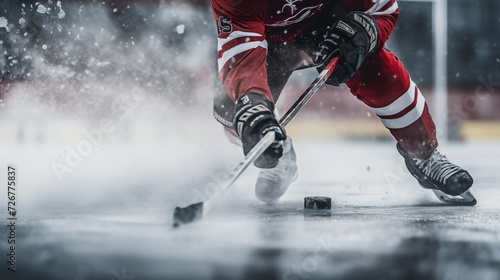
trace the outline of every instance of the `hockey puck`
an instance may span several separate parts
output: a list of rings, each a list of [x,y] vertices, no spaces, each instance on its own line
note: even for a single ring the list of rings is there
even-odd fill
[[[329,197],[316,196],[312,197],[305,197],[304,200],[304,208],[307,209],[331,209],[331,198]]]

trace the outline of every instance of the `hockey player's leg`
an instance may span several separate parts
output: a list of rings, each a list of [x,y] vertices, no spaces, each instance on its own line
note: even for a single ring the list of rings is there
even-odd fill
[[[366,59],[361,69],[346,83],[358,98],[372,108],[397,141],[397,149],[404,158],[409,171],[418,181],[421,186],[433,190],[440,200],[449,203],[463,205],[473,205],[477,202],[468,190],[472,186],[473,180],[469,173],[451,162],[437,151],[436,129],[424,98],[417,87],[411,80],[403,65],[395,55],[386,50],[382,50]]]
[[[268,204],[274,204],[284,195],[291,183],[295,181],[298,176],[298,168],[296,162],[296,156],[291,139],[288,135],[284,143],[283,156],[280,158],[277,166],[270,169],[262,169],[259,173],[255,187],[255,194],[258,199]],[[279,98],[285,85],[293,71],[302,67],[303,58],[300,54],[299,50],[288,44],[278,43],[270,43],[268,50],[267,68],[268,76],[268,82],[274,99],[277,101]],[[280,115],[276,111],[275,115]]]
[[[276,167],[263,169],[260,172],[256,182],[255,191],[256,197],[260,200],[269,204],[276,203],[281,196],[285,193],[289,186],[297,177],[297,172],[296,157],[290,137],[287,137],[283,146],[283,156],[280,158]],[[288,79],[294,70],[304,67],[303,62],[303,57],[299,50],[290,45],[276,42],[270,42],[268,48],[267,66],[268,82],[274,101],[278,100],[285,85]],[[241,146],[241,139],[232,128],[232,122],[235,117],[234,110],[235,106],[233,102],[220,84],[216,83],[218,85],[214,97],[214,116],[220,123],[224,125],[225,134],[231,143]],[[278,117],[278,111],[274,114]]]

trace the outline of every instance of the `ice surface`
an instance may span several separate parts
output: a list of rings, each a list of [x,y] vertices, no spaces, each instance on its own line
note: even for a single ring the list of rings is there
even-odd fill
[[[19,170],[18,270],[16,278],[2,270],[3,279],[26,279],[32,276],[41,279],[111,279],[116,274],[146,279],[409,279],[486,279],[497,279],[500,275],[497,269],[500,262],[499,171],[500,142],[451,143],[441,147],[441,151],[470,171],[475,179],[473,191],[479,202],[476,207],[445,207],[429,191],[422,189],[405,170],[403,161],[392,142],[296,140],[295,145],[298,156],[299,178],[276,206],[266,206],[254,197],[253,190],[257,170],[251,167],[212,212],[201,221],[175,230],[171,228],[173,208],[197,190],[222,177],[230,162],[241,157],[239,150],[228,145],[222,137],[210,141],[166,142],[162,145],[137,145],[133,142],[104,144],[61,182],[56,180],[48,165],[60,147],[48,145],[14,145],[2,147],[2,162],[17,163]],[[330,196],[333,200],[332,212],[308,212],[303,210],[303,197],[314,195]],[[3,252],[7,242],[0,242]]]

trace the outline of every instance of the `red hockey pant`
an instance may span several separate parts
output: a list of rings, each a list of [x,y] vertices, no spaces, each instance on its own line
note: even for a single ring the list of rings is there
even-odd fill
[[[371,108],[377,115],[384,125],[401,145],[405,149],[418,158],[425,159],[429,157],[437,146],[436,131],[434,123],[429,113],[425,99],[398,58],[392,52],[383,49],[367,57],[358,71],[346,84],[350,89],[352,94]]]

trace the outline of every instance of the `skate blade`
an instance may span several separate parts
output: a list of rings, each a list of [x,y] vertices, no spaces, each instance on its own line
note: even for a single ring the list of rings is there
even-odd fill
[[[433,189],[434,194],[443,202],[454,206],[473,206],[477,204],[477,200],[475,198],[469,190],[460,195],[455,196],[449,195],[441,191]]]

